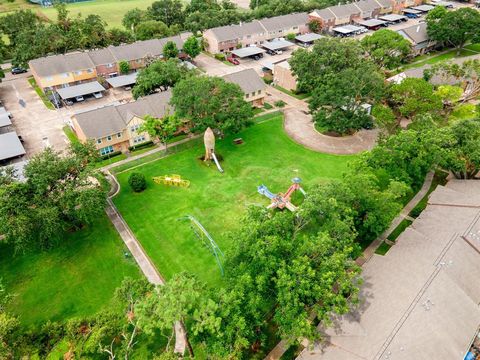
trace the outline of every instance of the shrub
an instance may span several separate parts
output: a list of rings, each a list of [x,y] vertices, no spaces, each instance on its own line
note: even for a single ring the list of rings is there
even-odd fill
[[[295,40],[296,36],[294,33],[290,33],[285,36],[285,38],[290,41],[291,41]]]
[[[119,69],[121,74],[128,74],[130,70],[130,65],[127,61],[123,60],[119,62]]]
[[[120,151],[114,151],[114,152],[104,155],[100,157],[101,160],[105,160],[119,155],[123,153]]]
[[[273,83],[273,79],[265,78],[263,78],[264,82],[269,85]]]
[[[145,190],[147,186],[145,177],[142,173],[138,173],[134,172],[130,176],[129,175],[128,182],[134,192],[141,192]]]
[[[279,101],[275,101],[274,104],[277,107],[281,108],[285,106],[287,104],[282,100],[277,100]]]
[[[226,60],[226,58],[224,54],[216,54],[214,55],[215,59],[222,61]]]
[[[263,106],[264,108],[268,110],[273,108],[274,107],[270,104],[266,102],[265,102]]]
[[[138,150],[145,148],[154,146],[154,142],[152,141],[149,141],[142,143],[138,145],[133,146],[129,146],[129,151],[133,151]]]

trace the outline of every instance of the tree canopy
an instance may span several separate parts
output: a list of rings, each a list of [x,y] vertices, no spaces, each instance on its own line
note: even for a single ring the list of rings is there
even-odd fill
[[[215,77],[198,76],[196,77],[190,77],[180,81],[173,89],[173,95],[171,101],[179,118],[191,121],[195,129],[202,131],[209,127],[225,132],[237,132],[249,124],[253,116],[251,105],[244,100],[244,94],[238,85],[227,82],[221,78]]]
[[[106,190],[101,181],[97,180],[89,164],[91,151],[84,151],[84,146],[78,145],[71,149],[68,155],[64,156],[48,148],[41,153],[33,157],[25,167],[24,173],[27,179],[25,182],[4,182],[0,187],[0,233],[4,234],[7,242],[12,243],[17,251],[25,251],[37,248],[48,248],[62,240],[64,232],[89,223],[103,213],[106,197]]]
[[[361,41],[362,46],[368,53],[372,60],[382,68],[393,69],[397,67],[404,61],[411,51],[410,43],[397,32],[387,29],[381,29],[376,31],[371,35],[364,37]]]

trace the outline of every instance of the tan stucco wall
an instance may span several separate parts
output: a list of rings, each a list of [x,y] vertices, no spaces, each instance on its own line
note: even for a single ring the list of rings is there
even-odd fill
[[[279,65],[274,65],[273,75],[273,79],[275,84],[288,90],[295,91],[297,86],[296,81],[296,77],[292,74],[291,70]]]

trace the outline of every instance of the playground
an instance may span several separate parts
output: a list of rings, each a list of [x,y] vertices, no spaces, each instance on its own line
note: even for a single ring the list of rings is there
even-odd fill
[[[228,252],[230,240],[227,233],[237,228],[242,217],[249,205],[257,205],[265,208],[272,204],[272,200],[258,192],[258,187],[265,185],[271,194],[287,194],[294,178],[301,178],[301,188],[307,191],[313,184],[340,177],[354,157],[329,155],[313,152],[293,142],[284,132],[282,124],[282,115],[277,115],[272,118],[249,128],[240,133],[222,140],[216,140],[215,151],[224,172],[220,172],[213,161],[209,166],[200,158],[206,153],[202,142],[195,147],[143,165],[136,163],[133,171],[143,173],[147,180],[147,189],[140,193],[133,193],[128,184],[128,177],[132,171],[123,169],[116,175],[122,190],[113,200],[132,230],[164,277],[169,278],[175,273],[185,270],[194,273],[202,280],[214,284],[221,283],[221,272],[208,241],[199,237],[185,217],[193,216],[211,236],[223,253]],[[173,173],[190,183],[188,187],[169,183]],[[301,206],[303,194],[295,190],[291,197],[292,204]],[[241,144],[234,143],[237,138],[244,140]],[[164,176],[170,180],[160,179],[152,179]],[[273,209],[270,211],[289,211]]]

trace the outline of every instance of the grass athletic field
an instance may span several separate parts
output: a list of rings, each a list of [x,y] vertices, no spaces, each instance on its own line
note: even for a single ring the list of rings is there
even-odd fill
[[[224,158],[222,165],[225,171],[222,175],[214,166],[207,167],[199,158],[204,154],[203,144],[156,161],[150,162],[131,171],[119,173],[117,177],[121,185],[121,192],[114,199],[115,204],[164,277],[169,278],[175,273],[184,270],[194,273],[202,280],[214,284],[221,282],[220,272],[211,253],[199,241],[192,230],[188,221],[182,221],[178,219],[189,214],[195,216],[212,236],[222,250],[227,252],[229,244],[228,232],[238,227],[240,219],[249,205],[266,206],[270,203],[268,199],[257,193],[257,186],[264,184],[274,193],[286,191],[291,184],[291,179],[298,176],[303,180],[302,185],[308,193],[309,185],[341,176],[353,156],[337,156],[317,153],[304,148],[291,140],[283,131],[281,115],[274,115],[272,119],[255,125],[236,135],[217,142],[216,153]],[[189,188],[171,187],[154,183],[151,177],[177,174],[191,183]],[[148,187],[143,193],[134,193],[128,185],[128,177],[132,171],[143,173],[147,177]],[[243,145],[235,145],[232,140],[240,136],[244,141]]]
[[[30,325],[39,324],[48,320],[65,320],[72,317],[93,315],[99,310],[109,305],[116,287],[118,287],[125,276],[140,277],[141,275],[133,259],[124,257],[125,248],[117,233],[105,215],[90,226],[66,237],[61,245],[50,251],[30,253],[23,255],[14,256],[11,248],[4,245],[0,246],[0,273],[7,291],[15,296],[9,307],[12,312],[18,315],[23,325]]]

